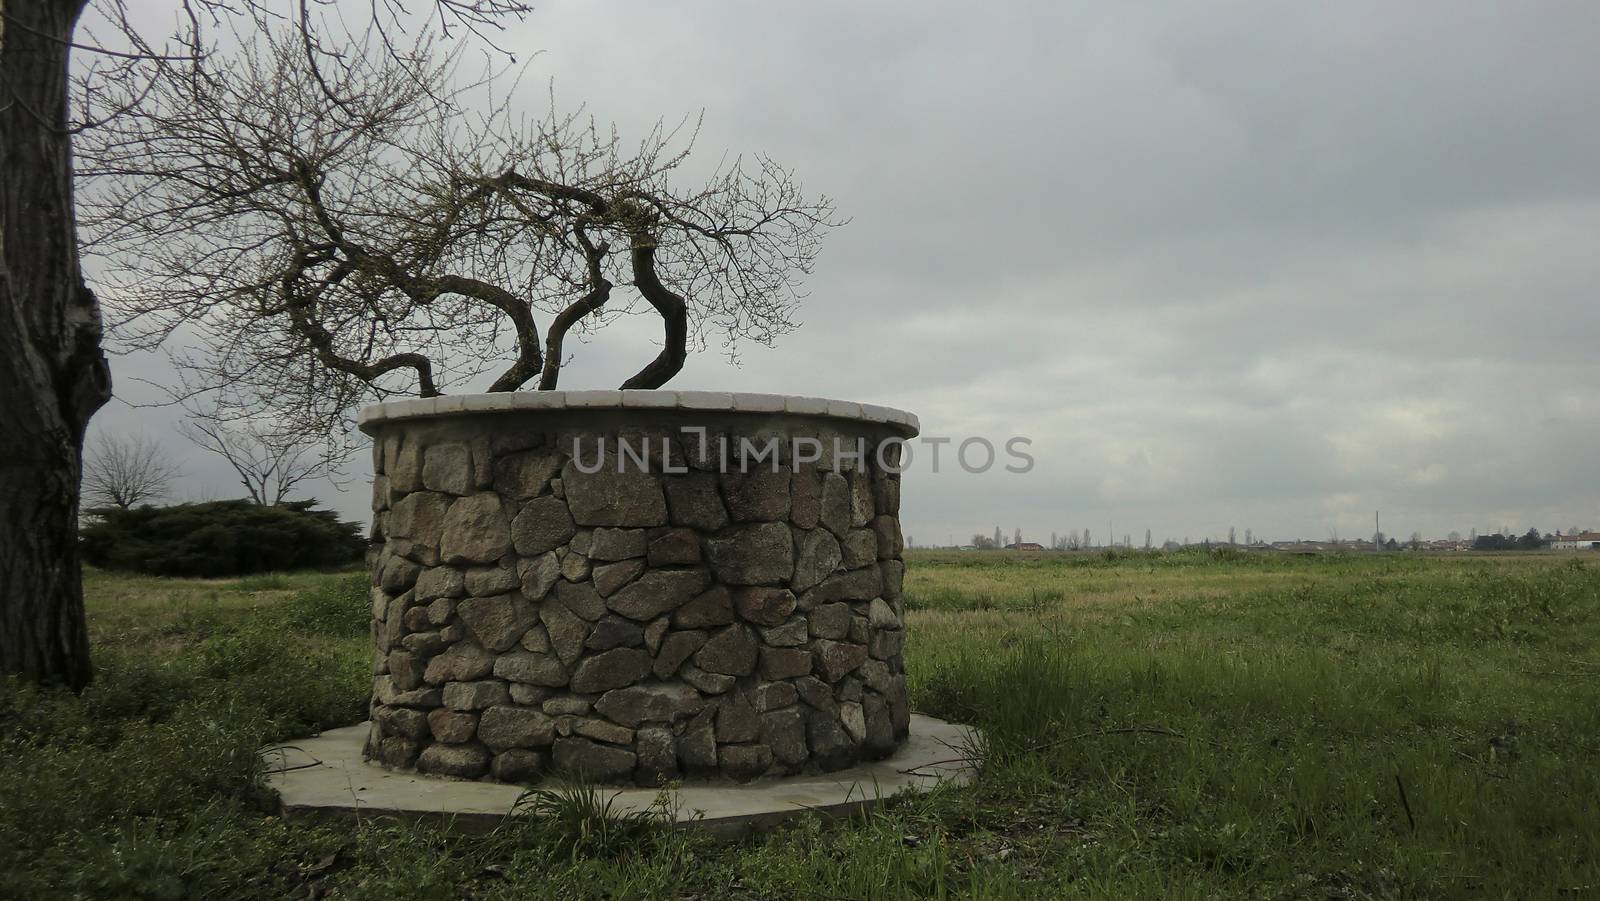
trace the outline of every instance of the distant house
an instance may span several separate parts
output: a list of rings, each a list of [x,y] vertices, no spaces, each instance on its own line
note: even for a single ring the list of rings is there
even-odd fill
[[[1032,542],[1024,542],[1005,545],[1005,549],[1010,550],[1043,552],[1044,548],[1041,544]]]
[[[1600,550],[1600,532],[1586,531],[1585,532],[1568,535],[1556,534],[1551,541],[1550,545],[1551,549],[1566,550]]]

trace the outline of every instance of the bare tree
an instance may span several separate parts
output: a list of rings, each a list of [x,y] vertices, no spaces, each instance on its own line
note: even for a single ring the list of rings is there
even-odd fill
[[[73,137],[93,122],[74,122],[69,107],[71,56],[128,64],[111,66],[114,75],[151,62],[182,64],[198,79],[206,76],[207,58],[201,24],[221,21],[250,27],[279,12],[263,0],[174,0],[172,5],[185,29],[174,52],[156,51],[130,28],[120,3],[111,0],[105,19],[127,38],[125,50],[102,50],[93,35],[75,33],[89,0],[30,0],[0,4],[0,422],[0,461],[0,603],[0,672],[80,690],[91,678],[77,541],[83,442],[89,419],[111,395],[109,370],[101,346],[101,314],[97,299],[84,282],[74,212]],[[436,0],[420,4],[433,13],[424,27],[478,31],[492,29],[500,18],[527,10],[518,0]],[[324,4],[287,4],[309,60],[333,59],[325,49],[343,43],[306,13]],[[373,1],[369,19],[387,36],[406,31],[404,3]],[[98,105],[104,116],[140,102],[140,88],[127,85],[114,92],[125,103]]]
[[[215,68],[215,78],[189,79],[178,66],[159,72],[136,111],[116,119],[87,147],[84,213],[94,251],[106,257],[113,334],[135,346],[152,346],[181,328],[199,336],[199,350],[181,357],[190,390],[221,389],[221,404],[241,414],[270,401],[308,428],[329,428],[347,420],[358,404],[400,392],[429,397],[483,375],[492,391],[557,388],[568,337],[643,307],[663,322],[662,348],[620,387],[658,388],[681,370],[689,351],[715,336],[731,349],[744,339],[766,344],[792,328],[800,276],[810,271],[823,231],[835,224],[829,199],[806,197],[791,173],[765,158],[731,162],[696,182],[684,174],[696,129],[655,128],[635,147],[581,115],[554,112],[525,125],[507,112],[473,115],[467,103],[494,82],[461,83],[425,40],[407,50],[404,63],[372,40],[347,48],[336,66],[315,68],[292,30],[272,32]]]
[[[93,444],[84,458],[82,491],[86,501],[95,506],[128,509],[135,505],[165,496],[178,470],[164,455],[157,442],[143,435],[125,437],[102,434]]]
[[[271,421],[260,419],[229,423],[212,416],[197,415],[181,426],[179,431],[197,446],[219,456],[233,469],[250,500],[257,504],[270,506],[285,502],[289,493],[305,482],[322,478],[338,478],[346,455],[339,449],[309,438],[305,431],[275,427]]]

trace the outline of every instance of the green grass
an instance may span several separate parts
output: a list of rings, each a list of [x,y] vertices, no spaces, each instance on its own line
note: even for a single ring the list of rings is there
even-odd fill
[[[552,823],[512,822],[488,837],[455,838],[429,827],[368,821],[350,829],[290,827],[273,815],[254,750],[263,743],[361,719],[370,662],[365,584],[361,575],[276,575],[245,580],[181,581],[89,573],[87,581],[99,679],[80,699],[0,684],[0,896],[26,897],[305,897],[323,889],[344,897],[1135,897],[1586,897],[1600,893],[1600,560],[1558,555],[1284,557],[1218,553],[1016,556],[983,553],[910,555],[906,582],[912,640],[907,653],[915,707],[983,727],[990,761],[976,786],[902,801],[846,825],[809,822],[732,847],[627,823],[609,833],[583,798],[544,798]]]

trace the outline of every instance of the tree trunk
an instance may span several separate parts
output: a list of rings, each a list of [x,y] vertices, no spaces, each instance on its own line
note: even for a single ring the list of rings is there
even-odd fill
[[[100,317],[96,300],[81,278],[75,233],[68,113],[68,43],[86,0],[0,0],[0,253],[0,502],[0,673],[14,673],[32,681],[82,688],[91,676],[83,603],[77,533],[83,435],[89,418],[109,397],[109,371],[100,347]]]
[[[658,389],[682,370],[687,354],[687,307],[684,299],[669,289],[660,281],[655,269],[655,243],[636,239],[631,254],[635,285],[642,295],[654,308],[663,320],[664,336],[663,348],[651,362],[621,385],[621,389]]]

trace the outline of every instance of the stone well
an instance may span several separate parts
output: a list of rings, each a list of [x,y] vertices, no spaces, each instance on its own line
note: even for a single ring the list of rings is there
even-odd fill
[[[366,758],[388,766],[457,777],[529,783],[554,770],[609,783],[658,784],[664,780],[733,779],[832,771],[892,753],[907,734],[909,715],[903,664],[902,539],[898,520],[901,442],[918,432],[914,416],[882,407],[798,397],[663,391],[583,391],[444,397],[373,405],[361,413],[361,428],[374,438],[373,629],[377,655]]]

